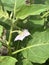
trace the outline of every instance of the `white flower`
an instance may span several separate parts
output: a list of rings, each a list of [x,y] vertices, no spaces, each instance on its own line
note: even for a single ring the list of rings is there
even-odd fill
[[[29,31],[26,29],[24,29],[19,35],[18,34],[14,40],[15,41],[19,40],[23,41],[24,38],[30,35]]]

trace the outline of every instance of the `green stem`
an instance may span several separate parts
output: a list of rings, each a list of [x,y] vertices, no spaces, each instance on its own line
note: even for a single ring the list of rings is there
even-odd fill
[[[14,32],[21,33],[21,31],[19,30],[13,30],[15,31],[11,31],[11,33],[16,33]]]
[[[8,45],[10,45],[11,38],[12,36],[11,32],[12,30],[12,25],[11,27],[9,39],[9,41]]]
[[[29,46],[25,48],[23,48],[12,53],[13,55],[23,51],[28,49],[40,46],[48,45],[48,42],[47,44],[41,43],[43,44],[37,44]]]
[[[42,16],[40,17],[43,18],[47,15],[49,14],[49,11],[47,12]]]
[[[8,43],[9,55],[11,55],[11,47],[10,46],[12,35],[11,31],[13,30],[13,21],[11,27],[10,31]]]
[[[12,33],[11,33],[13,29],[13,27],[15,20],[14,19],[15,19],[16,7],[16,0],[15,1],[14,10],[13,20],[12,18],[12,23],[9,36],[8,45],[9,54],[10,56],[12,51],[11,50],[10,42],[11,44]],[[12,16],[12,15],[11,14],[11,16]],[[10,18],[11,20],[11,17]]]

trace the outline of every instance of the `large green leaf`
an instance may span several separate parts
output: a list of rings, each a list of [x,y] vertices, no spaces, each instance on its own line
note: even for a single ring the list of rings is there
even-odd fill
[[[15,58],[8,56],[0,56],[0,65],[15,65],[15,64],[17,61]]]
[[[16,18],[20,18],[23,19],[30,15],[37,15],[44,11],[48,9],[48,6],[46,5],[41,4],[37,4],[29,5],[30,6],[26,5],[25,1],[27,0],[1,0],[3,4],[5,9],[8,10],[13,11],[14,9],[14,5],[15,7],[16,14]],[[15,6],[15,5],[16,5],[17,6]]]
[[[24,19],[25,18],[29,16],[30,15],[38,15],[42,12],[47,10],[48,8],[48,6],[40,4],[32,4],[34,5],[26,6],[28,5],[23,5],[20,7],[19,8],[19,9],[16,13],[16,18]]]
[[[18,7],[25,3],[25,0],[1,0],[4,6],[5,10],[11,11],[15,8],[14,7],[16,1],[16,8],[20,8]]]
[[[26,50],[25,50],[22,52],[24,57],[30,61],[38,63],[44,63],[49,57],[49,49],[48,51],[49,47],[49,29],[44,31],[38,32],[40,31],[33,33],[35,34],[31,34],[31,38],[32,37],[28,42],[28,44],[26,41],[26,45],[29,46],[31,46]],[[32,31],[34,31],[33,28]],[[24,42],[23,44],[25,44]]]
[[[5,10],[7,10],[12,11],[14,7],[14,0],[1,0]]]

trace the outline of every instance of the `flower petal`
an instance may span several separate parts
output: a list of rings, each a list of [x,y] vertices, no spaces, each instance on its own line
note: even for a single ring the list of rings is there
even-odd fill
[[[14,40],[15,41],[19,40],[23,41],[24,38],[30,35],[29,31],[26,29],[24,29],[19,35],[18,34]]]

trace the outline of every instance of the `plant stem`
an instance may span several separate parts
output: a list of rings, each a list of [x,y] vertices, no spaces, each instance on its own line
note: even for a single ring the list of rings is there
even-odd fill
[[[11,33],[12,29],[12,25],[11,27],[9,39],[9,41],[8,45],[10,45],[11,38],[12,34]]]
[[[8,45],[9,54],[10,56],[12,52],[11,49],[10,42],[11,44],[12,33],[10,32],[12,32],[15,20],[15,16],[16,10],[16,0],[15,0],[14,11],[13,20],[12,18],[12,23],[9,36]],[[10,18],[11,20],[12,15],[12,13]]]
[[[13,30],[15,31],[11,31],[11,33],[16,33],[14,32],[21,33],[21,31],[19,30]]]
[[[14,11],[13,20],[12,18],[12,23],[10,31],[9,42],[10,45],[11,37],[12,37],[12,33],[11,33],[13,29],[13,24],[15,21],[14,20],[15,16],[16,4],[16,0],[15,0]]]
[[[43,43],[41,44],[37,44],[26,47],[16,51],[12,53],[13,55],[23,51],[28,49],[40,46],[48,45],[49,43],[45,43],[47,44]]]
[[[49,11],[47,12],[42,16],[40,17],[43,18],[47,15],[49,14]]]
[[[13,21],[11,27],[10,31],[8,43],[9,55],[11,55],[11,47],[10,46],[12,35],[11,31],[13,30]]]

